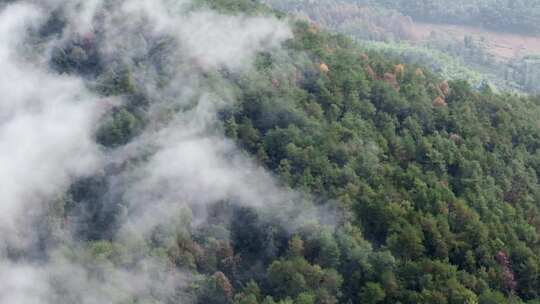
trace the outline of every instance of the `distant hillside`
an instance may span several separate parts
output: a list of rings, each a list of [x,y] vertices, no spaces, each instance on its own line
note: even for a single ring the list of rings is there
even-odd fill
[[[438,23],[463,24],[481,26],[498,31],[527,33],[530,34],[540,34],[540,1],[536,0],[431,0],[427,1],[397,0],[381,0],[375,1],[353,0],[347,0],[348,2],[364,4],[367,2],[373,4],[379,5],[397,10],[416,19]]]
[[[307,0],[301,0],[292,2],[287,0],[270,0],[274,5],[281,6],[302,5],[308,3],[314,5],[335,6],[344,3],[352,5],[378,7],[395,10],[419,20],[435,23],[455,24],[479,26],[498,31],[534,34],[540,34],[540,1],[536,0],[418,0],[319,0],[315,1]]]
[[[310,1],[266,0],[265,2],[275,7],[292,13],[301,18],[338,32],[350,35],[370,48],[375,40],[378,49],[384,48],[388,55],[404,56],[409,62],[424,63],[428,66],[437,70],[452,79],[465,79],[479,86],[486,82],[501,90],[510,90],[520,92],[540,92],[540,79],[531,74],[531,60],[525,61],[523,57],[540,53],[540,36],[531,35],[531,30],[526,34],[499,32],[475,26],[462,25],[472,23],[464,22],[460,25],[457,19],[453,19],[452,24],[445,24],[444,20],[434,21],[422,18],[432,23],[420,22],[407,15],[396,2],[338,0]],[[478,4],[468,3],[464,8]]]

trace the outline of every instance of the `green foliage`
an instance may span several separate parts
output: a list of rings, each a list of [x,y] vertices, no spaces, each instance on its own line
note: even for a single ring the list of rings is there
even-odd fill
[[[213,10],[219,11],[220,13],[233,14],[246,14],[255,15],[264,13],[268,14],[270,11],[269,7],[263,5],[256,1],[250,0],[195,0],[191,5],[196,9],[205,8],[209,8]]]
[[[374,304],[379,303],[383,301],[385,297],[385,293],[384,291],[378,283],[372,283],[370,282],[366,284],[366,285],[362,290],[360,298],[361,298],[362,303],[370,304]]]
[[[198,303],[217,304],[225,304],[232,303],[233,289],[227,277],[221,272],[216,272],[215,274],[208,278],[203,282],[201,290],[199,292]],[[240,303],[246,303],[245,301]]]
[[[98,130],[97,137],[98,142],[107,147],[113,147],[127,143],[137,134],[141,127],[141,123],[139,119],[125,108],[121,108],[113,113],[109,119]]]
[[[336,303],[342,281],[341,277],[334,269],[324,269],[317,265],[311,265],[308,261],[301,257],[284,260],[275,261],[271,264],[268,270],[268,277],[273,293],[279,298],[284,299],[288,297],[300,299],[304,303],[309,303],[309,300],[316,298],[317,302],[326,301],[332,303]]]
[[[464,81],[445,82],[427,70],[418,71],[418,66],[406,65],[398,70],[399,61],[390,61],[375,51],[365,54],[343,37],[327,35],[304,23],[295,26],[295,40],[288,42],[289,54],[280,56],[276,55],[257,68],[262,76],[238,81],[241,94],[239,104],[227,118],[227,126],[235,126],[238,144],[255,156],[264,155],[263,164],[278,174],[285,185],[330,199],[330,203],[348,216],[346,222],[356,228],[333,231],[322,229],[310,230],[291,239],[288,257],[273,261],[268,268],[271,295],[277,299],[298,299],[302,293],[313,293],[313,278],[324,278],[326,269],[335,269],[343,279],[342,290],[327,292],[341,301],[349,300],[376,303],[474,303],[507,297],[513,292],[526,300],[538,298],[538,262],[533,252],[539,250],[537,240],[540,227],[537,217],[539,196],[537,150],[540,145],[540,108],[533,98],[495,93],[487,88],[477,91]],[[501,250],[509,252],[510,262],[503,266],[496,256]],[[365,243],[364,236],[379,248],[375,250]],[[308,61],[298,55],[298,50],[307,53]],[[282,70],[286,65],[295,65],[294,71]]]
[[[486,76],[479,72],[470,68],[458,57],[452,56],[446,53],[433,48],[417,46],[405,43],[366,42],[363,42],[367,49],[393,57],[398,57],[407,62],[424,66],[437,73],[442,77],[446,79],[458,79],[465,80],[478,87],[483,81],[490,81]]]

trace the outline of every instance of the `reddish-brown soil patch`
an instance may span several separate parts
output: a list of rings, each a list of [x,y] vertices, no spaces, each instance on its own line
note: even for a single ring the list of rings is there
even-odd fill
[[[531,36],[509,33],[503,33],[491,31],[476,27],[456,25],[436,24],[417,22],[411,24],[411,30],[416,40],[426,40],[432,35],[446,35],[460,40],[464,39],[467,35],[478,41],[478,40],[483,39],[488,51],[498,59],[503,60],[508,60],[514,58],[532,54],[540,54],[540,36]]]

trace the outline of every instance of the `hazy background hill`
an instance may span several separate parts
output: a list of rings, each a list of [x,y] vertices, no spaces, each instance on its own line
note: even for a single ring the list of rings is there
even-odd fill
[[[266,0],[267,3],[279,9],[288,11],[302,18],[358,39],[367,48],[375,49],[384,53],[401,57],[408,62],[420,63],[429,67],[452,79],[465,79],[478,86],[487,83],[500,90],[535,93],[540,91],[540,59],[535,55],[540,54],[540,1],[414,1],[410,0],[396,1],[338,0],[306,1]]]

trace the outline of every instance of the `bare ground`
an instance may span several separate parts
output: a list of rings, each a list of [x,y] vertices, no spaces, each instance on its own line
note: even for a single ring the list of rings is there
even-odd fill
[[[416,40],[424,40],[428,39],[430,35],[447,35],[460,40],[464,39],[467,35],[471,36],[476,40],[484,39],[484,42],[489,52],[494,55],[497,59],[505,61],[510,59],[532,54],[540,54],[540,36],[530,36],[518,34],[494,32],[477,27],[454,25],[436,24],[417,22],[413,22],[410,29]]]

